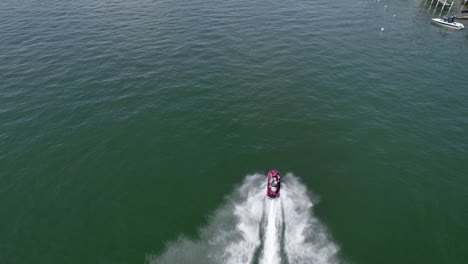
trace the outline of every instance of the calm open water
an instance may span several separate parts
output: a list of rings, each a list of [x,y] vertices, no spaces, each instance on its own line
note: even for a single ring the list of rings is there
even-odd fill
[[[295,220],[321,224],[310,234],[326,237],[321,243],[300,244],[322,256],[325,248],[329,258],[314,259],[297,255],[306,263],[466,263],[468,256],[468,88],[467,80],[468,31],[453,31],[431,25],[430,18],[438,16],[425,1],[413,0],[308,0],[223,0],[76,0],[5,0],[0,2],[0,263],[119,263],[176,262],[172,252],[209,251],[208,240],[216,236],[222,223],[260,215],[233,213],[228,201],[242,205],[242,193],[247,184],[253,191],[270,168],[295,174],[285,177],[286,195],[293,195],[294,185],[303,196],[288,198],[283,206],[286,243],[300,243],[287,233]],[[305,204],[294,219],[291,205],[313,200],[312,210]],[[286,247],[281,261],[296,262]],[[254,261],[263,261],[261,251],[255,251]],[[255,228],[252,243],[266,246],[269,242],[258,243]],[[201,259],[187,258],[188,263],[208,263]]]

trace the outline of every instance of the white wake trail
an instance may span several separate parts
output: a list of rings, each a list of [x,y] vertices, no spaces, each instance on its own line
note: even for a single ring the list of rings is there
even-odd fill
[[[226,263],[230,264],[245,263],[273,264],[286,263],[338,263],[338,248],[330,239],[325,229],[313,215],[312,209],[313,205],[306,188],[295,175],[289,174],[282,178],[281,198],[273,200],[266,199],[266,175],[255,174],[245,177],[243,184],[227,197],[226,201],[212,216],[207,226],[200,230],[200,239],[196,240],[180,237],[177,241],[169,243],[165,251],[160,255],[147,255],[146,262],[150,264],[157,263]]]
[[[283,199],[285,223],[286,223],[285,232],[285,251],[288,257],[289,263],[339,263],[337,256],[339,250],[338,246],[332,242],[324,226],[313,215],[312,209],[313,204],[308,194],[306,186],[300,182],[298,178],[291,174],[288,174],[285,181],[281,199]]]
[[[243,184],[226,198],[225,204],[215,211],[210,220],[208,225],[200,230],[200,239],[196,241],[181,236],[176,242],[169,243],[163,254],[159,256],[151,254],[146,257],[146,262],[150,264],[161,263],[202,263],[206,264],[215,263],[226,263],[230,264],[247,263],[252,263],[254,258],[255,250],[260,246],[260,224],[263,212],[266,187],[265,175],[256,174],[245,177]]]
[[[263,208],[264,192],[261,191],[262,184],[259,184],[263,176],[257,174],[246,178],[242,186],[238,189],[240,201],[237,203],[233,201],[234,207],[234,215],[237,219],[237,223],[235,231],[240,233],[242,237],[239,241],[228,244],[224,252],[222,263],[238,264],[236,263],[250,263],[252,262],[255,249],[260,245],[259,231]],[[222,242],[229,241],[230,237],[220,237]]]
[[[266,199],[266,205],[265,209],[266,219],[266,229],[264,239],[263,255],[260,261],[261,264],[273,264],[280,263],[280,242],[282,229],[281,200],[274,200]]]

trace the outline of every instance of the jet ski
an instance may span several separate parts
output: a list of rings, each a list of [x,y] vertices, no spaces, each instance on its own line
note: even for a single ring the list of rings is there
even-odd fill
[[[270,172],[269,170],[267,181],[267,197],[270,198],[275,199],[280,197],[280,192],[281,182],[280,184],[281,177],[280,172],[276,170],[271,170]]]

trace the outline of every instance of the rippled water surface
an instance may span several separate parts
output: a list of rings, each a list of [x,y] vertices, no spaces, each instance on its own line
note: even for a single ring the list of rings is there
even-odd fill
[[[0,1],[0,263],[138,263],[174,260],[170,255],[179,251],[208,252],[210,240],[224,231],[241,243],[253,241],[249,259],[259,263],[270,241],[268,230],[257,203],[242,196],[242,191],[262,190],[261,179],[242,189],[252,174],[264,176],[271,167],[291,176],[282,207],[285,231],[278,241],[283,250],[277,252],[282,262],[361,263],[462,263],[468,259],[468,138],[468,87],[467,83],[468,31],[454,31],[431,25],[430,19],[440,14],[425,0],[336,0],[257,0],[186,0],[80,0],[74,1],[42,0]],[[313,255],[298,255],[292,244],[306,247]],[[293,229],[293,223],[302,219],[301,225],[311,229]],[[251,219],[243,230],[242,219]],[[293,198],[294,189],[304,195]],[[247,197],[263,197],[255,192]],[[226,245],[219,252],[232,250]]]

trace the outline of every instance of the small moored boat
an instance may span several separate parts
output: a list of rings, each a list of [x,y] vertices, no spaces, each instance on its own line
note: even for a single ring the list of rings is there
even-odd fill
[[[464,25],[461,23],[455,22],[454,19],[456,17],[452,16],[445,16],[442,18],[432,18],[432,22],[435,24],[446,27],[459,30],[464,29]]]

